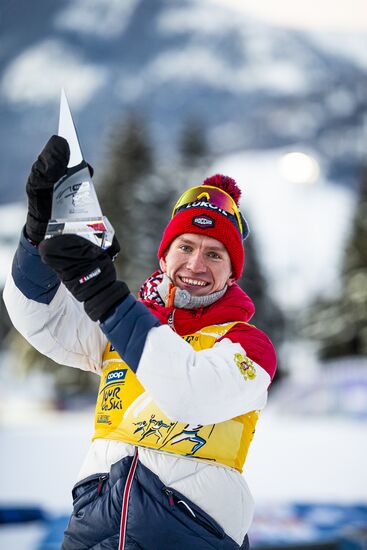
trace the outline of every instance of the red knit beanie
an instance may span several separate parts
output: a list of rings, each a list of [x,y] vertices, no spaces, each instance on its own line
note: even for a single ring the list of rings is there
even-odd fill
[[[247,237],[249,232],[247,223],[240,213],[238,208],[241,192],[236,183],[232,178],[218,174],[204,180],[202,185],[187,191],[181,197],[175,207],[173,216],[165,230],[158,251],[159,260],[164,255],[172,241],[177,237],[185,233],[191,233],[208,236],[218,240],[224,245],[228,252],[231,260],[233,275],[238,280],[241,276],[244,264],[244,256],[243,239]],[[192,196],[190,202],[181,201],[188,192]],[[226,209],[226,204],[231,206]],[[212,199],[215,194],[216,200]]]

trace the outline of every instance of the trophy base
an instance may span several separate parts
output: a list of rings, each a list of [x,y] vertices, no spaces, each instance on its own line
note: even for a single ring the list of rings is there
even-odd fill
[[[47,227],[45,238],[51,238],[57,235],[68,234],[76,234],[86,239],[105,250],[111,246],[115,231],[105,215],[101,217],[97,217],[77,220],[75,221],[59,219],[60,220],[50,220]]]

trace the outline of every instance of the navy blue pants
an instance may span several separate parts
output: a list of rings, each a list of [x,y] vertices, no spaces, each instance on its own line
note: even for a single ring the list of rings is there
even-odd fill
[[[230,550],[249,550],[247,535],[241,547],[227,535],[213,519],[196,505],[175,490],[165,486],[156,475],[138,461],[136,455],[135,462],[136,469],[132,473],[133,457],[126,457],[112,466],[110,474],[96,474],[78,483],[73,489],[74,509],[65,533],[62,550],[118,550],[122,520],[125,516],[122,514],[124,493],[126,503],[125,539],[123,550],[207,550],[211,549]],[[126,496],[125,486],[130,486],[130,493]]]

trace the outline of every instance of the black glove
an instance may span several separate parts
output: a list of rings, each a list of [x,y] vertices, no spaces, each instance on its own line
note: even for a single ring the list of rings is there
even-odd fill
[[[28,212],[26,224],[26,234],[32,241],[38,244],[44,237],[51,214],[53,189],[54,184],[66,173],[70,155],[69,145],[65,139],[54,134],[49,140],[33,165],[27,182],[26,189],[28,197]]]
[[[84,303],[85,311],[93,321],[102,320],[111,309],[125,299],[130,293],[126,284],[116,280],[116,273],[112,259],[120,249],[117,239],[115,238],[110,248],[105,251],[84,238],[73,234],[66,234],[43,240],[38,247],[43,262],[55,270],[60,279],[77,300]]]

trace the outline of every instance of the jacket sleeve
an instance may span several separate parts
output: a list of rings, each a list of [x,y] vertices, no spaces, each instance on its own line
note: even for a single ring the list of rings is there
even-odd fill
[[[14,258],[11,273],[8,274],[3,297],[10,317],[15,327],[28,341],[33,347],[56,362],[65,365],[95,372],[100,374],[101,369],[102,355],[107,342],[106,336],[101,331],[98,324],[91,321],[85,312],[82,304],[76,301],[73,297],[61,283],[52,269],[43,264],[36,248],[22,234],[20,242]]]
[[[213,348],[195,352],[190,345],[166,325],[157,326],[157,320],[145,306],[129,296],[101,326],[115,348],[135,373],[139,380],[161,408],[173,420],[188,423],[212,424],[226,420],[265,406],[267,398],[267,389],[271,381],[270,373],[248,357],[242,343],[234,342],[226,338],[215,344]],[[252,373],[250,378],[245,368],[249,358]]]

